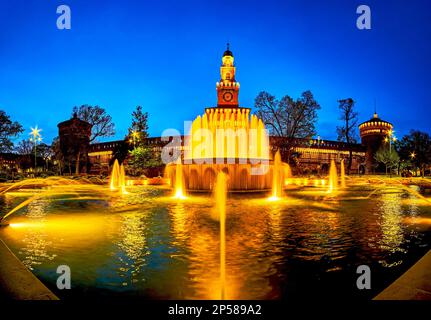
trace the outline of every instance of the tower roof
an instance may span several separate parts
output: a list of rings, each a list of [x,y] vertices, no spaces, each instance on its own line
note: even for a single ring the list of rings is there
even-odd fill
[[[229,47],[230,45],[231,44],[227,43],[227,50],[224,52],[223,57],[228,56],[232,56],[233,58],[233,53],[231,52]]]
[[[90,127],[92,127],[93,126],[89,123],[78,118],[78,116],[76,112],[72,115],[74,116],[70,119],[62,122],[57,125],[59,127],[69,126],[70,125],[74,123],[78,123],[83,126]]]
[[[372,125],[390,126],[392,127],[393,126],[392,123],[386,121],[379,118],[377,113],[375,112],[372,118],[371,119],[360,124],[359,127],[363,127],[362,126],[367,124]]]

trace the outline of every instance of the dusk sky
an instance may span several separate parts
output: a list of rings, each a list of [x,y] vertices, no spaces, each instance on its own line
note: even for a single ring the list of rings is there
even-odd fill
[[[226,43],[230,41],[237,68],[237,80],[241,83],[240,106],[253,107],[254,99],[259,92],[265,90],[280,98],[286,94],[296,98],[305,90],[311,90],[321,105],[317,130],[322,139],[336,139],[335,126],[339,124],[337,99],[352,97],[357,103],[360,123],[372,117],[375,99],[379,116],[394,124],[397,136],[401,136],[413,128],[430,132],[431,36],[431,1],[402,1],[247,1],[80,1],[0,0],[0,108],[22,124],[26,131],[20,138],[27,138],[31,126],[37,125],[43,129],[44,142],[50,143],[57,134],[57,123],[69,119],[74,105],[90,104],[104,107],[112,117],[116,126],[116,136],[102,140],[123,139],[130,124],[132,111],[139,104],[149,113],[150,136],[159,136],[164,129],[173,128],[183,131],[183,120],[192,120],[207,107],[217,105],[215,84],[219,79],[219,68]],[[372,30],[356,29],[356,8],[361,4],[370,5],[372,15]],[[72,12],[72,30],[57,30],[57,5],[68,4]]]

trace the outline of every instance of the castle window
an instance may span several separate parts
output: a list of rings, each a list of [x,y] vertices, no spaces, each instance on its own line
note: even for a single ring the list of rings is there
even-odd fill
[[[230,77],[230,73],[227,73],[226,75],[226,79],[229,80],[230,80],[231,76]]]

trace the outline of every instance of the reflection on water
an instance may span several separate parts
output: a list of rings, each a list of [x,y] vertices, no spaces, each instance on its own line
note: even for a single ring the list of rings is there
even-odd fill
[[[146,241],[146,225],[145,227],[146,217],[136,212],[124,214],[121,224],[118,237],[118,248],[117,255],[119,262],[118,271],[120,277],[124,279],[123,286],[127,286],[129,284],[139,282],[142,270],[144,269],[146,262],[146,256],[150,254]]]
[[[370,189],[355,188],[330,201],[321,201],[327,196],[325,191],[290,191],[287,199],[269,202],[256,196],[231,196],[227,201],[226,226],[226,299],[248,299],[365,297],[370,298],[407,268],[427,250],[431,239],[431,210],[428,204],[402,189],[378,189],[369,200]],[[213,198],[203,195],[196,195],[183,200],[172,199],[166,192],[155,187],[130,187],[129,194],[103,201],[72,201],[59,203],[45,198],[33,202],[11,219],[11,226],[0,230],[0,236],[29,268],[50,287],[54,287],[56,279],[56,267],[61,264],[70,265],[73,274],[72,289],[69,293],[58,292],[59,296],[125,295],[152,298],[185,299],[217,299],[221,296],[219,223],[211,214],[214,203]],[[373,272],[373,291],[359,293],[353,288],[356,281],[356,267],[361,264],[369,264]],[[2,201],[13,202],[8,195]]]
[[[29,204],[27,217],[29,218],[29,224],[31,224],[33,220],[41,226],[38,228],[29,228],[22,239],[24,245],[18,253],[23,256],[22,263],[31,270],[47,260],[53,260],[56,255],[48,252],[52,244],[52,240],[49,238],[44,230],[44,218],[47,213],[47,209],[49,205],[49,201],[45,200],[38,200]]]

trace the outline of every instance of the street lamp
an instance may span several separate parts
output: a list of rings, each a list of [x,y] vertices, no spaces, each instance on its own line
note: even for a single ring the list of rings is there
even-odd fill
[[[384,140],[386,144],[387,143],[389,142],[389,149],[391,153],[391,150],[392,142],[396,142],[397,140],[396,135],[395,137],[394,132],[393,130],[389,130],[387,134],[387,135]]]
[[[416,153],[413,151],[410,155],[410,157],[412,160],[416,157]]]
[[[31,128],[30,136],[30,141],[34,143],[34,147],[35,163],[35,170],[36,172],[37,160],[37,145],[39,141],[39,144],[42,140],[42,137],[40,133],[43,130],[41,129],[40,129],[36,126],[35,128]]]
[[[136,146],[136,139],[138,138],[139,134],[137,131],[133,131],[132,134],[134,149]]]

